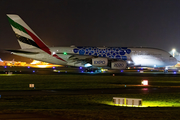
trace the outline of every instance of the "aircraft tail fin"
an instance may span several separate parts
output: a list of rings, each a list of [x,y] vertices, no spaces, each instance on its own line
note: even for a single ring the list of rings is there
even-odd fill
[[[28,49],[35,48],[39,48],[48,53],[48,54],[52,54],[51,53],[49,49],[45,43],[40,39],[28,25],[17,15],[13,14],[7,14],[7,16],[12,28],[15,33],[17,39],[20,45],[21,49]]]

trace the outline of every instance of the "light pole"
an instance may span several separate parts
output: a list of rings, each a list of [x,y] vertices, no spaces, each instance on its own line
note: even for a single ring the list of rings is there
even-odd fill
[[[172,49],[173,54],[173,58],[175,55],[176,49]]]

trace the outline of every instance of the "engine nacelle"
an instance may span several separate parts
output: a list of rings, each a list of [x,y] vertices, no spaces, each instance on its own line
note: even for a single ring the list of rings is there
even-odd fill
[[[111,68],[114,69],[126,69],[127,65],[126,61],[114,61],[116,62],[111,62]]]
[[[106,58],[93,58],[92,61],[92,65],[98,67],[103,67],[107,66],[108,62],[108,59]]]

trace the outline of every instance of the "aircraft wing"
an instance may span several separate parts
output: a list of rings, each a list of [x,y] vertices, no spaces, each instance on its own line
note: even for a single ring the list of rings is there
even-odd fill
[[[93,65],[92,63],[92,59],[94,59],[99,58],[97,56],[89,55],[81,55],[69,53],[66,54],[70,56],[69,57],[67,61],[67,65],[74,66],[80,67],[79,66],[85,67],[89,67],[98,68],[98,67]],[[59,53],[61,52],[55,54],[59,55],[57,54],[61,55],[65,53]],[[104,58],[107,59],[108,61],[108,58]]]
[[[94,58],[94,56],[84,55],[74,55],[72,54],[69,58],[67,62],[69,62],[66,64],[76,66],[84,66],[89,63],[90,64],[92,64],[92,58]]]

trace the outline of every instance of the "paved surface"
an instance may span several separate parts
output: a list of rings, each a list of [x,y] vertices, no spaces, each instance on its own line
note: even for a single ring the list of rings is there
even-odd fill
[[[178,86],[174,87],[170,87],[156,88],[147,87],[141,88],[130,88],[126,87],[122,88],[104,89],[83,89],[61,90],[15,90],[11,91],[7,90],[0,91],[0,93],[1,97],[6,96],[21,96],[38,95],[73,95],[96,94],[138,94],[161,93],[173,93],[180,92],[180,87]]]

